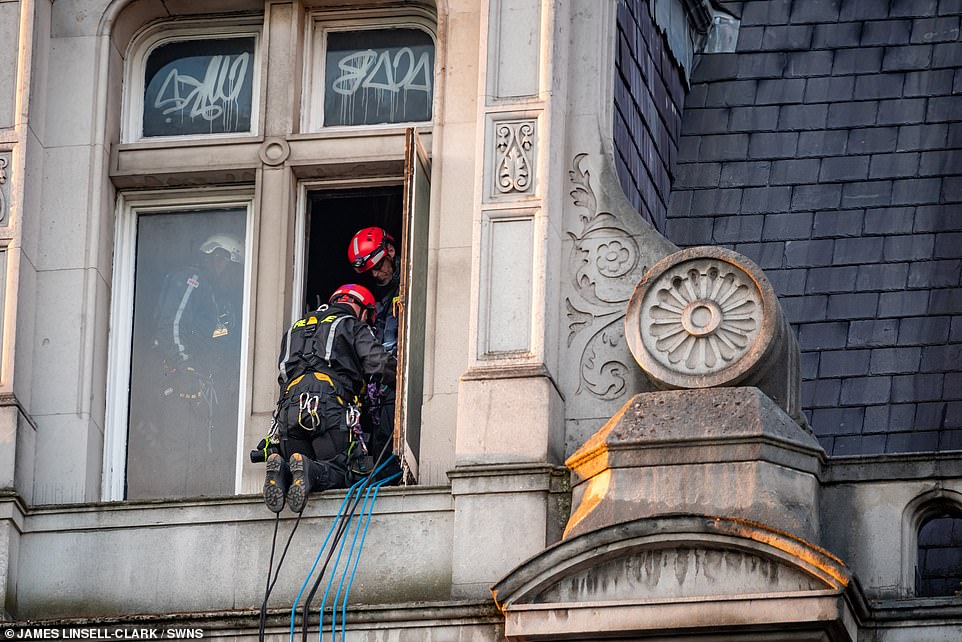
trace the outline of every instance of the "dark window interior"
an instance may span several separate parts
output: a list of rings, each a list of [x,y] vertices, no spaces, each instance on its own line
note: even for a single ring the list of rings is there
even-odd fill
[[[347,250],[350,240],[359,229],[371,226],[383,227],[397,241],[396,248],[400,251],[402,218],[402,187],[398,185],[378,188],[332,190],[311,192],[308,197],[307,252],[303,310],[315,309],[320,302],[324,302],[336,288],[345,283],[358,283],[371,289],[373,282],[367,276],[356,274],[347,259]]]
[[[941,512],[927,519],[918,530],[918,561],[916,581],[916,592],[919,597],[941,597],[962,596],[962,511],[954,509]]]

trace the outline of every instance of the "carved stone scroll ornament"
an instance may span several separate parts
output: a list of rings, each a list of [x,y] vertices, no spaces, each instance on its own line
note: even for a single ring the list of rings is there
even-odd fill
[[[679,251],[661,260],[652,267],[637,286],[629,301],[625,323],[627,340],[635,359],[657,385],[664,388],[703,388],[739,385],[754,385],[764,390],[792,416],[801,419],[798,403],[798,351],[793,335],[772,287],[759,267],[738,253],[720,247],[695,247]]]
[[[611,212],[599,211],[597,199],[591,185],[590,174],[582,165],[587,154],[578,154],[573,160],[569,176],[574,187],[570,193],[575,205],[585,210],[580,216],[581,228],[566,232],[573,242],[574,254],[572,262],[575,267],[573,285],[577,297],[577,304],[570,296],[565,299],[568,326],[567,347],[571,347],[577,337],[584,332],[591,332],[580,355],[578,395],[584,391],[601,400],[610,401],[622,396],[628,388],[628,376],[632,369],[623,360],[609,356],[625,343],[623,319],[627,297],[624,292],[624,278],[634,271],[644,271],[645,267],[640,264],[640,252],[636,241]]]
[[[532,184],[533,167],[532,162],[535,134],[535,121],[523,121],[521,122],[496,122],[496,181],[498,191],[502,194],[517,192],[522,193],[530,191]]]

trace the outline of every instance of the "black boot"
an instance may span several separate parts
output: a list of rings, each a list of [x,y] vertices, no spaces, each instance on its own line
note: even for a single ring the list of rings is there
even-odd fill
[[[266,476],[263,491],[264,499],[267,506],[273,513],[279,513],[284,507],[286,493],[288,486],[288,467],[282,456],[273,452],[266,461]]]
[[[327,467],[312,460],[299,453],[294,453],[289,461],[292,478],[291,484],[287,494],[287,503],[290,510],[296,513],[302,512],[307,502],[307,495],[313,491],[321,491],[331,487],[329,471]]]

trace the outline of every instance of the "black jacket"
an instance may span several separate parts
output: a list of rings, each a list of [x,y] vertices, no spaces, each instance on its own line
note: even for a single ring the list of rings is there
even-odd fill
[[[318,310],[295,322],[282,339],[280,352],[278,381],[282,388],[299,375],[312,371],[326,373],[334,379],[340,392],[356,395],[361,392],[365,383],[372,378],[394,387],[396,375],[396,359],[387,353],[377,340],[371,327],[357,318],[352,308],[346,304],[321,305]]]

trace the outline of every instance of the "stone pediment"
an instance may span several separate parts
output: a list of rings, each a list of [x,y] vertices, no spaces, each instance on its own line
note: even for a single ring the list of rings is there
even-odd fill
[[[506,619],[506,637],[510,640],[548,640],[584,636],[672,635],[671,631],[733,631],[731,639],[751,639],[753,628],[812,629],[832,640],[854,640],[850,576],[844,564],[830,554],[802,540],[755,524],[721,517],[676,515],[617,524],[566,540],[522,564],[491,589]]]

